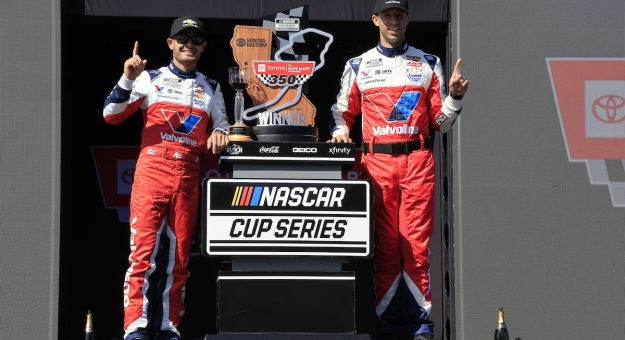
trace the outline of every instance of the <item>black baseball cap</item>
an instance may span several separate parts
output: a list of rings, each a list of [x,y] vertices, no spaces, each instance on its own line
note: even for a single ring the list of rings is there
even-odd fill
[[[377,14],[387,9],[392,8],[396,8],[406,11],[404,12],[409,12],[408,1],[406,0],[376,0],[375,2],[375,6],[374,13]]]
[[[184,16],[182,17],[176,18],[172,24],[170,32],[170,37],[174,36],[180,32],[185,29],[193,29],[197,31],[202,37],[205,37],[204,26],[202,22],[196,18],[188,16]]]

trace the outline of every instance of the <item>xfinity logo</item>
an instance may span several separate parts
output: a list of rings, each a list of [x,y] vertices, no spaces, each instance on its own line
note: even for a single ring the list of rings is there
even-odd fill
[[[317,153],[317,148],[311,147],[312,148],[306,147],[294,147],[293,149],[292,147],[292,152],[297,153]]]
[[[279,146],[274,146],[266,147],[264,146],[259,149],[259,153],[263,154],[278,154],[279,152]]]
[[[237,155],[243,152],[243,148],[240,146],[236,144],[232,144],[227,147],[227,152],[231,155]]]
[[[313,187],[289,187],[247,186],[236,186],[233,196],[231,206],[270,207],[343,207],[342,202],[346,194],[346,189],[341,187],[328,188],[328,187],[319,188]]]
[[[347,155],[350,153],[351,149],[347,147],[333,147],[328,150],[331,155],[339,154],[343,154]]]

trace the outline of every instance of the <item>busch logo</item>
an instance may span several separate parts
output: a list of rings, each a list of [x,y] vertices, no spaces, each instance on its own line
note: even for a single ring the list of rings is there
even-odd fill
[[[264,146],[259,149],[259,153],[264,154],[262,153],[273,154],[278,154],[279,152],[279,146],[274,146],[266,147]]]
[[[243,152],[243,148],[239,145],[235,144],[232,144],[227,147],[227,152],[231,155],[237,155]]]

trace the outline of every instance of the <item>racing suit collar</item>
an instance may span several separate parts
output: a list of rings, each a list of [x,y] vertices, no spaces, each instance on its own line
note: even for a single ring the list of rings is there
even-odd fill
[[[408,45],[406,41],[403,46],[395,48],[389,48],[382,46],[380,42],[378,42],[378,44],[376,48],[378,52],[382,54],[387,57],[393,57],[395,56],[405,54],[408,49]]]
[[[187,72],[183,71],[174,64],[173,59],[168,66],[169,70],[177,76],[184,79],[192,79],[196,77],[196,71],[191,72]]]

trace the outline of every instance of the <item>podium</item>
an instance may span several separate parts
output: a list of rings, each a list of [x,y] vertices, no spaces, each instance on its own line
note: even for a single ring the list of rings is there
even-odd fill
[[[202,251],[205,256],[227,257],[231,269],[219,271],[217,279],[217,334],[208,334],[205,339],[370,339],[367,334],[356,334],[355,305],[355,271],[343,270],[343,263],[373,256],[373,191],[370,182],[361,180],[342,180],[342,171],[352,166],[355,160],[354,144],[305,143],[299,142],[231,142],[221,157],[221,165],[228,168],[232,178],[224,179],[205,179],[202,186]]]

